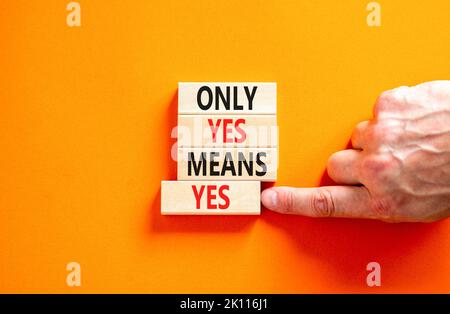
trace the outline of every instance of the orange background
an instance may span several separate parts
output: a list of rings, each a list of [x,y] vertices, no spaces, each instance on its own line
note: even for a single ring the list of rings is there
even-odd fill
[[[266,211],[257,217],[164,217],[160,215],[160,180],[176,179],[176,167],[170,156],[171,144],[170,131],[176,123],[176,94],[178,81],[274,81],[278,83],[278,121],[280,129],[280,166],[277,185],[314,186],[328,181],[322,178],[328,155],[346,147],[354,125],[359,121],[370,118],[373,102],[381,91],[401,85],[413,85],[425,81],[449,78],[450,60],[449,21],[450,1],[382,1],[382,27],[372,29],[366,25],[366,1],[81,1],[81,28],[66,26],[66,1],[1,0],[0,5],[0,292],[196,292],[251,293],[394,292],[450,292],[450,219],[431,224],[388,224],[374,221],[317,219],[281,215]],[[369,288],[366,284],[366,265],[373,260],[382,265],[382,288]],[[66,264],[72,261],[81,263],[82,287],[66,287]]]

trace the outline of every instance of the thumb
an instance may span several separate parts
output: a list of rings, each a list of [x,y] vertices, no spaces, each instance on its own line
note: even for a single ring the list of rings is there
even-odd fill
[[[335,217],[358,218],[377,218],[371,209],[371,197],[369,191],[363,186],[325,186],[327,187],[309,188],[275,187],[264,190],[261,196],[261,201],[266,208],[280,213],[295,214],[313,217]]]

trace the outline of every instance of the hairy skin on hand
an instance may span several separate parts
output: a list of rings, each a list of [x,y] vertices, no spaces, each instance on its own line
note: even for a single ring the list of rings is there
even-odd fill
[[[353,149],[337,152],[330,157],[327,168],[331,178],[342,186],[300,189],[281,187],[269,189],[263,192],[262,201],[267,208],[284,213],[300,214],[315,217],[328,216],[378,219],[391,222],[428,222],[437,220],[450,216],[450,81],[433,81],[410,87],[404,86],[382,93],[377,100],[374,107],[374,118],[370,121],[361,122],[356,127],[352,136]]]
[[[450,82],[441,81],[425,83],[414,87],[401,87],[384,93],[378,98],[374,110],[375,119],[356,128],[353,138],[354,146],[361,149],[358,168],[358,176],[362,184],[367,187],[372,197],[372,206],[374,211],[381,214],[379,218],[386,220],[401,221],[432,221],[449,215],[450,203]],[[378,207],[386,207],[381,211]]]

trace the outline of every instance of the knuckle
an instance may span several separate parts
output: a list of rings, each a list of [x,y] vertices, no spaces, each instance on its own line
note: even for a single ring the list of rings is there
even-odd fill
[[[370,207],[376,218],[382,220],[386,222],[394,222],[396,221],[392,214],[393,205],[386,199],[382,198],[377,198],[372,201]]]
[[[359,138],[360,140],[361,135],[361,131],[356,127],[355,128],[352,132],[351,136],[351,140],[352,142],[356,142]]]
[[[404,101],[406,96],[409,91],[409,86],[400,86],[400,87],[390,90],[382,92],[377,99],[374,109],[374,115],[378,115],[383,112],[389,111],[390,109],[395,107],[396,104]]]
[[[284,198],[283,207],[286,212],[289,213],[293,211],[295,207],[294,200],[294,196],[292,192],[290,191],[289,191],[285,193]]]
[[[362,121],[358,123],[357,123],[353,131],[353,134],[358,133],[356,134],[364,132],[368,127],[369,127],[370,123],[369,121]]]
[[[381,103],[389,103],[392,99],[393,101],[393,90],[388,90],[381,93],[378,99],[380,102]]]
[[[391,137],[389,130],[387,126],[382,124],[377,124],[372,127],[369,132],[368,137],[371,143],[378,145],[386,144],[390,139]]]
[[[380,144],[387,144],[397,142],[401,137],[403,130],[404,125],[401,121],[393,120],[380,120],[370,128],[371,140],[378,142]]]
[[[327,172],[331,179],[336,180],[338,180],[343,171],[342,168],[342,164],[343,160],[345,157],[345,151],[340,151],[333,153],[329,158],[327,164]]]
[[[367,175],[372,177],[376,177],[380,174],[384,172],[391,167],[392,162],[390,157],[382,156],[368,156],[362,161],[361,166],[361,171]]]
[[[409,91],[409,87],[407,86],[402,86],[392,89],[390,95],[392,101],[397,102],[399,102],[404,101],[405,97],[408,93]]]
[[[368,121],[362,121],[357,124],[353,130],[353,131],[351,135],[351,142],[353,146],[358,148],[362,148],[362,147],[366,141],[366,135],[368,131],[370,128],[370,122]]]
[[[312,195],[311,202],[311,207],[315,216],[320,217],[330,217],[334,216],[335,212],[335,203],[332,195],[329,190],[325,188],[321,188],[316,192]]]
[[[378,115],[383,112],[388,110],[388,109],[390,105],[393,100],[392,93],[391,91],[386,91],[382,93],[381,93],[377,99],[374,107],[374,111],[375,115]]]
[[[340,156],[339,152],[335,152],[329,157],[327,163],[327,167],[328,171],[334,172],[332,171],[335,169],[338,162],[339,156]]]
[[[381,142],[386,135],[386,129],[383,125],[379,124],[377,124],[372,127],[370,131],[370,136],[371,140],[375,140],[379,142]]]

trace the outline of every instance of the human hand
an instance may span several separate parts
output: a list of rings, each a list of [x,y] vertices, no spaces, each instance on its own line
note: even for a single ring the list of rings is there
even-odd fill
[[[378,219],[391,222],[431,222],[450,216],[450,81],[433,81],[410,87],[404,86],[382,93],[377,100],[374,109],[374,119],[362,122],[356,126],[351,139],[353,148],[334,153],[328,161],[327,170],[330,177],[337,183],[344,185],[312,188],[273,187],[262,192],[261,200],[265,207],[280,213],[297,214],[315,217],[341,217]]]

